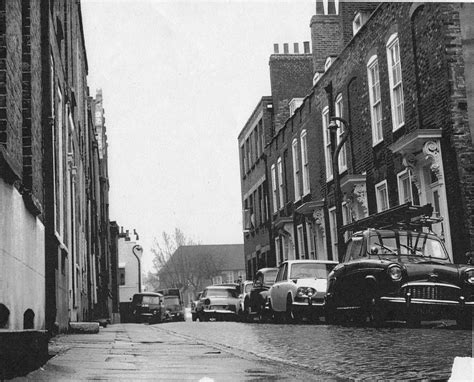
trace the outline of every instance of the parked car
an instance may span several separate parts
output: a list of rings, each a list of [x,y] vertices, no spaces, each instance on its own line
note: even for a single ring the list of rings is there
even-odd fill
[[[202,321],[208,321],[212,318],[217,321],[222,320],[228,320],[232,319],[236,320],[241,316],[240,301],[236,288],[229,286],[213,285],[205,288],[196,305],[196,318]]]
[[[253,281],[251,291],[244,297],[244,313],[247,321],[252,321],[256,315],[261,322],[269,317],[270,313],[267,302],[270,287],[274,284],[278,270],[278,268],[263,268],[258,270]]]
[[[162,294],[150,292],[145,292],[143,293],[137,293],[133,295],[131,306],[132,311],[132,315],[135,322],[147,322],[151,324],[156,323],[162,322],[165,318],[164,297]]]
[[[185,311],[184,306],[182,302],[181,293],[178,288],[169,288],[156,291],[164,296],[165,318],[170,321],[185,321]]]
[[[195,300],[191,301],[191,313],[192,321],[196,321],[197,319],[197,314],[196,307],[197,309],[197,304],[203,292],[201,292],[203,291],[199,292]]]
[[[400,229],[382,229],[368,228],[353,234],[348,243],[343,262],[334,269],[329,276],[326,300],[327,318],[329,322],[355,321],[365,323],[368,319],[378,326],[386,320],[405,320],[409,326],[418,326],[421,320],[444,319],[456,319],[459,326],[464,328],[471,327],[474,302],[474,266],[454,264],[449,256],[441,239],[433,233]]]
[[[297,321],[305,317],[315,321],[324,314],[323,307],[324,307],[327,284],[327,276],[338,263],[334,261],[310,260],[289,260],[280,264],[275,282],[270,289],[270,302],[274,317],[277,319],[284,317],[287,322],[292,322]]]

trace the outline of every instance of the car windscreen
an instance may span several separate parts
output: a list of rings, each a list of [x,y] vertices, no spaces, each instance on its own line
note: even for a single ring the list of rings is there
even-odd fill
[[[291,265],[290,275],[289,279],[314,278],[326,278],[333,268],[334,268],[335,264],[313,263],[296,263]]]
[[[158,296],[148,296],[144,295],[142,298],[142,304],[160,304],[160,297]]]
[[[213,289],[209,288],[211,289],[207,289],[205,296],[206,297],[230,297],[237,298],[237,291],[234,289]]]
[[[265,273],[264,278],[264,284],[269,285],[273,285],[273,284],[275,281],[278,271],[276,268],[275,270],[269,271]]]
[[[176,305],[180,305],[180,301],[179,297],[175,296],[166,296],[164,300],[165,305],[168,306]]]
[[[410,232],[388,231],[372,234],[370,237],[368,249],[373,251],[375,249],[378,256],[395,255],[412,256],[429,257],[439,259],[447,260],[448,258],[446,251],[440,241],[436,236],[422,232]]]

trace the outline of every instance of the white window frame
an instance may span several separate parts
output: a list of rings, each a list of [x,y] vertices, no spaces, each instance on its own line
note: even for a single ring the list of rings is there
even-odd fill
[[[399,204],[401,205],[406,203],[409,202],[413,203],[414,197],[413,199],[413,194],[412,179],[411,172],[409,169],[405,169],[405,170],[397,174],[397,179],[399,199]],[[409,199],[405,193],[405,191],[404,182],[408,182],[408,193]]]
[[[368,85],[369,91],[369,96],[371,115],[372,137],[372,145],[375,146],[383,141],[383,134],[382,119],[383,114],[381,101],[380,80],[378,59],[376,55],[373,55],[369,60],[367,64]]]
[[[392,129],[395,131],[404,126],[405,119],[404,110],[404,103],[403,84],[401,68],[400,49],[398,34],[394,33],[389,39],[386,45],[387,49],[387,60],[389,75],[392,121]],[[394,71],[396,74],[394,77]]]
[[[299,224],[297,227],[297,234],[299,254],[299,258],[302,259],[306,259],[306,253],[305,246],[304,233],[303,224]]]
[[[216,276],[212,277],[213,286],[214,285],[216,285],[223,284],[222,280],[222,275],[218,275],[220,276]]]
[[[308,247],[308,258],[311,259],[316,259],[316,252],[315,247],[316,249],[315,240],[315,236],[314,238],[312,227],[310,223],[306,222],[307,243]]]
[[[375,185],[375,190],[377,206],[377,212],[381,212],[389,209],[390,208],[388,191],[387,180],[383,180]],[[383,208],[383,203],[385,200],[386,208]],[[383,195],[383,191],[385,191],[385,196]]]
[[[327,57],[326,59],[324,68],[325,72],[331,67],[332,63],[332,61],[333,61],[331,57]]]
[[[301,170],[300,172],[299,161],[299,157],[298,140],[295,138],[292,142],[292,149],[293,169],[294,187],[295,197],[295,201],[299,201],[301,199],[300,178]]]
[[[328,210],[329,216],[330,240],[331,239],[332,254],[333,258],[337,258],[338,251],[337,244],[337,238],[336,217],[336,207],[334,206]]]
[[[353,36],[355,36],[362,26],[363,24],[362,16],[360,12],[357,12],[354,17],[352,22],[353,32]]]
[[[275,165],[274,163],[271,167],[272,194],[273,206],[273,213],[276,213],[278,210],[277,190],[276,171]]]
[[[326,178],[327,182],[331,181],[333,178],[332,160],[331,151],[331,147],[330,132],[328,128],[329,124],[329,108],[327,105],[322,112],[322,123],[324,143],[325,158],[326,168]]]
[[[282,209],[284,206],[284,190],[283,173],[283,169],[282,160],[280,156],[277,161],[278,182],[279,196],[279,209]]]
[[[307,131],[303,130],[300,135],[301,149],[302,170],[303,190],[303,195],[306,195],[310,193],[310,186],[309,167],[307,137]]]
[[[280,237],[276,237],[275,240],[275,254],[276,260],[279,266],[279,263],[280,265],[282,258],[281,260],[280,243]]]
[[[346,144],[344,144],[341,149],[339,153],[338,159],[339,169],[339,174],[347,170],[347,155]],[[343,109],[342,94],[340,94],[336,97],[335,106],[335,116],[342,118],[343,116]],[[341,141],[345,130],[344,124],[337,120],[338,127],[337,132],[337,145]]]

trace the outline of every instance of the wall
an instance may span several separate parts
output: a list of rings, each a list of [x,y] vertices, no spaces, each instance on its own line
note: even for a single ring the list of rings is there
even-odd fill
[[[23,314],[28,309],[32,309],[35,315],[34,322],[34,329],[45,329],[44,307],[45,303],[45,287],[44,227],[40,220],[32,216],[25,207],[22,197],[16,188],[6,183],[0,178],[0,303],[4,304],[10,311],[10,317],[8,329],[23,329]]]

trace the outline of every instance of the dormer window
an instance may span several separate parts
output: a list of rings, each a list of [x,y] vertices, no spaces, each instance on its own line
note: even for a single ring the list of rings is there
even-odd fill
[[[303,98],[294,98],[289,102],[290,116],[292,116],[295,112],[299,107],[300,107],[303,102]]]
[[[320,72],[316,72],[313,77],[313,86],[316,85],[316,84],[319,80],[321,76],[321,73]]]
[[[360,12],[358,12],[355,16],[353,20],[353,35],[357,35],[356,34],[362,26],[363,24],[362,20],[362,16]]]
[[[326,61],[325,62],[325,71],[327,71],[330,67],[333,61],[331,57],[327,57]]]

